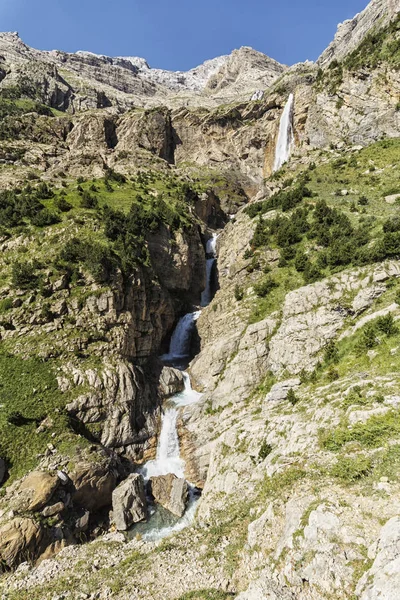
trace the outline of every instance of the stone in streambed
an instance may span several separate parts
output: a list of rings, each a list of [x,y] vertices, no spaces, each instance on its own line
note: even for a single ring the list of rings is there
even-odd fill
[[[185,511],[188,499],[188,486],[185,479],[176,477],[173,473],[168,475],[156,476],[150,478],[150,490],[155,502],[159,504],[178,517],[182,517]]]
[[[128,478],[121,483],[113,492],[112,496],[113,516],[114,523],[119,531],[125,531],[133,524],[146,519],[147,515],[147,504],[145,494],[143,477],[138,474],[131,474]]]
[[[165,398],[169,397],[184,390],[184,380],[182,372],[180,370],[170,367],[164,367],[161,373],[159,383],[159,390],[161,395]]]

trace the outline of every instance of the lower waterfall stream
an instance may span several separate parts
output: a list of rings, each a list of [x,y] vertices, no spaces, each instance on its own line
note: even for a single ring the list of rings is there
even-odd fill
[[[156,458],[145,463],[140,470],[146,482],[152,477],[163,475],[173,474],[180,478],[185,478],[185,463],[180,454],[180,448],[177,427],[177,421],[180,408],[197,402],[203,394],[192,389],[189,373],[184,370],[190,359],[191,338],[201,310],[185,314],[179,321],[172,335],[168,353],[160,357],[165,363],[182,371],[184,382],[184,390],[167,400],[162,418],[161,429],[158,442]],[[129,532],[130,538],[140,534],[145,541],[156,541],[183,529],[192,523],[195,515],[199,494],[195,487],[189,481],[189,500],[184,516],[179,518],[160,506],[150,506],[148,521],[135,524]],[[202,294],[201,307],[207,306],[212,301],[212,273],[216,257],[216,243],[217,237],[215,233],[206,244],[206,288]]]

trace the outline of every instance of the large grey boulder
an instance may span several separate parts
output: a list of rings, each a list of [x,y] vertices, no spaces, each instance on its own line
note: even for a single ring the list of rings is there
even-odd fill
[[[165,398],[167,398],[177,393],[181,392],[184,388],[184,380],[182,372],[180,370],[170,367],[164,367],[161,373],[159,383],[159,390],[161,395]]]
[[[133,524],[146,519],[147,513],[147,505],[144,487],[144,481],[142,475],[136,474],[131,474],[114,490],[112,495],[113,519],[116,526],[119,531],[125,531]]]
[[[188,499],[188,486],[185,479],[176,477],[173,473],[167,475],[151,477],[150,480],[150,490],[155,502],[162,506],[178,517],[182,517],[185,511]]]

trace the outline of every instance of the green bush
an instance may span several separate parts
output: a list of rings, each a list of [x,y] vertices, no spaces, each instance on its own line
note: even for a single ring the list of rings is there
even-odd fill
[[[270,293],[273,289],[277,287],[277,283],[269,276],[267,276],[259,282],[254,286],[254,290],[257,296],[264,298],[265,297],[270,294]]]
[[[259,460],[263,461],[264,460],[268,457],[271,452],[272,452],[273,448],[270,444],[268,444],[266,440],[264,440],[261,445],[258,455]]]
[[[242,287],[237,284],[236,285],[234,290],[234,294],[236,301],[241,301],[244,297],[244,291]]]
[[[21,262],[17,261],[12,264],[12,276],[11,278],[13,287],[17,288],[26,289],[32,289],[37,286],[38,278],[35,273],[35,268],[33,264],[28,262]]]
[[[392,410],[382,415],[374,415],[364,423],[360,422],[350,427],[346,421],[332,432],[326,432],[322,434],[320,440],[323,447],[328,450],[333,451],[337,451],[344,447],[348,442],[359,442],[363,447],[370,448],[375,448],[379,447],[389,440],[400,436],[400,412]]]
[[[299,400],[294,391],[292,387],[288,390],[287,399],[293,406],[297,404]]]
[[[330,470],[330,474],[334,477],[339,479],[347,483],[354,483],[367,476],[372,472],[372,462],[370,458],[363,455],[358,455],[353,457],[343,456],[339,457],[336,462]]]

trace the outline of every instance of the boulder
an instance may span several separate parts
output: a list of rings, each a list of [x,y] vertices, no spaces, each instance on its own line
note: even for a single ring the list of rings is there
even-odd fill
[[[75,521],[75,531],[78,532],[83,532],[87,530],[89,525],[90,515],[89,511],[85,511],[84,514]]]
[[[265,401],[269,402],[286,400],[287,396],[290,389],[294,389],[300,386],[300,379],[296,378],[292,378],[294,379],[289,379],[278,383],[272,386],[271,390],[266,396]]]
[[[0,528],[0,571],[2,570],[2,566],[8,568],[13,568],[26,561],[38,555],[39,546],[43,536],[43,533],[39,525],[32,520],[27,518],[14,518]]]
[[[182,517],[185,511],[188,499],[188,486],[185,479],[176,477],[173,473],[168,475],[156,476],[150,478],[150,490],[155,502],[159,504],[178,517]]]
[[[32,511],[37,511],[43,508],[51,498],[58,486],[59,482],[58,478],[46,472],[36,471],[32,471],[22,482],[19,488],[20,492],[26,492],[27,510]]]
[[[57,515],[63,511],[65,507],[64,503],[60,501],[50,506],[47,506],[43,509],[42,514],[45,518]]]
[[[177,369],[169,367],[164,367],[161,373],[159,383],[159,389],[161,397],[167,398],[184,390],[184,379],[181,371]]]
[[[94,512],[111,504],[112,498],[112,493],[116,486],[116,475],[107,462],[96,463],[98,462],[90,463],[83,462],[77,464],[74,470],[69,476],[75,488],[73,499],[74,505],[82,507],[91,512]]]
[[[119,531],[125,531],[133,524],[146,519],[147,513],[147,505],[144,486],[144,481],[142,476],[138,474],[131,474],[114,490],[112,495],[113,519],[116,526]]]

